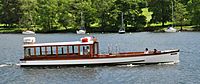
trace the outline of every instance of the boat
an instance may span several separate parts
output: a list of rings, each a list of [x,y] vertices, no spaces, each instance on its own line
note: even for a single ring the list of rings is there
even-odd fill
[[[123,17],[123,11],[121,15],[121,21],[122,19],[121,23],[121,27],[118,32],[120,34],[125,34],[125,29],[124,24],[123,20],[124,22]]]
[[[165,32],[170,32],[168,33],[173,32],[177,32],[177,30],[175,28],[171,27],[170,27],[166,29]]]
[[[23,31],[22,34],[27,35],[35,35],[35,32],[34,31],[26,30],[28,31]]]
[[[123,30],[119,30],[118,33],[121,34],[125,34],[125,30],[121,29]]]
[[[173,20],[174,16],[174,12],[173,5],[173,0],[172,2],[172,26],[164,30],[166,32],[170,33],[177,32],[177,31],[174,27],[174,18]]]
[[[86,34],[86,29],[83,25],[84,23],[82,15],[82,11],[81,14],[81,23],[80,21],[81,25],[81,26],[79,30],[75,32],[78,34]]]
[[[122,64],[140,64],[159,63],[166,63],[170,62],[178,63],[179,61],[179,49],[175,49],[159,51],[158,50],[153,52],[149,51],[149,53],[144,53],[143,51],[139,52],[125,52],[111,53],[103,54],[99,53],[99,43],[96,38],[92,37],[83,37],[78,41],[64,42],[44,43],[37,43],[30,41],[25,42],[24,46],[23,44],[24,55],[19,64],[21,66],[40,66],[63,65],[70,66],[89,65],[102,65],[117,64],[115,65]],[[36,40],[33,38],[29,38],[31,39]]]
[[[76,31],[77,34],[86,34],[86,31],[84,27],[81,27],[80,30]]]

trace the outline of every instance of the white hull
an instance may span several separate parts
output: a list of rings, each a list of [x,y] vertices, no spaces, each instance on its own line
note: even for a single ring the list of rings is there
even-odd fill
[[[175,62],[175,63],[179,62],[179,52],[173,52],[171,53],[162,54],[156,55],[147,55],[143,56],[129,57],[124,57],[112,58],[108,58],[88,59],[65,60],[42,60],[26,61],[20,61],[20,65],[23,66],[40,65],[83,65],[100,64],[119,64],[123,63],[130,64],[140,64],[141,62],[141,64],[145,63],[143,64],[150,63],[162,63]]]
[[[85,34],[86,32],[86,30],[80,30],[75,32],[78,34]]]
[[[35,35],[35,32],[31,31],[25,31],[23,32],[22,33],[22,34],[27,35]]]
[[[171,27],[167,29],[166,28],[165,32],[174,33],[172,32],[177,32],[177,30]]]
[[[125,30],[122,30],[117,32],[120,34],[124,34],[125,32]]]
[[[165,32],[173,33],[174,32],[178,32],[175,30],[165,30]]]

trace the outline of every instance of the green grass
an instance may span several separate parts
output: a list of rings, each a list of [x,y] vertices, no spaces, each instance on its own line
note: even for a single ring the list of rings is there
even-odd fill
[[[0,33],[18,33],[23,31],[25,29],[21,28],[0,28]]]
[[[188,31],[193,31],[195,29],[193,27],[195,26],[182,26],[182,29]],[[181,26],[175,26],[176,29],[180,30],[181,28]]]
[[[162,26],[162,23],[158,23],[156,24],[154,23],[149,25],[154,27],[158,26]],[[172,22],[166,22],[165,25],[172,25]]]
[[[97,23],[93,23],[95,24],[91,24],[91,27],[99,27],[101,26]]]

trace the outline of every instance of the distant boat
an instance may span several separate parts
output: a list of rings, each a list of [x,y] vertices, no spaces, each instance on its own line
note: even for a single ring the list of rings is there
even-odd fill
[[[119,30],[118,33],[121,34],[125,34],[125,30]]]
[[[86,30],[82,27],[81,26],[80,30],[76,31],[77,34],[85,34],[86,32]]]
[[[124,22],[123,17],[123,11],[121,15],[121,21],[122,19],[121,23],[121,27],[118,32],[120,34],[125,34],[125,29],[124,24],[123,20]]]
[[[28,30],[27,31],[23,31],[22,34],[27,35],[35,35],[35,32]]]
[[[174,8],[173,4],[173,0],[172,3],[172,27],[167,28],[165,31],[166,32],[177,32],[177,31],[174,27],[174,20],[173,19],[174,15],[173,10],[174,12],[173,6]]]
[[[177,32],[177,30],[175,28],[171,27],[168,28],[164,31],[167,32]]]
[[[78,34],[86,34],[86,29],[83,25],[84,23],[82,15],[82,11],[81,14],[81,26],[79,30],[75,32]]]

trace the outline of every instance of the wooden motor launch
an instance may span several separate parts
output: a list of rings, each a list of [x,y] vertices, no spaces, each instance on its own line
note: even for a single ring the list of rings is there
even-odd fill
[[[113,53],[103,54],[99,54],[99,43],[96,38],[92,37],[85,37],[80,40],[81,41],[65,42],[45,43],[36,43],[31,41],[29,42],[25,42],[24,46],[23,44],[24,50],[24,55],[23,59],[20,59],[20,65],[23,66],[38,66],[43,65],[47,66],[52,65],[75,65],[73,66],[80,65],[93,65],[112,64],[138,64],[157,63],[166,63],[171,62],[178,63],[179,61],[179,50],[177,49],[159,51],[155,51],[153,52],[149,51],[148,53],[140,52],[125,52]],[[30,38],[34,39],[35,42],[35,38]]]

